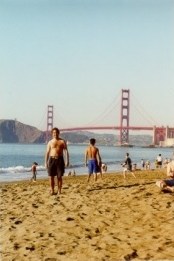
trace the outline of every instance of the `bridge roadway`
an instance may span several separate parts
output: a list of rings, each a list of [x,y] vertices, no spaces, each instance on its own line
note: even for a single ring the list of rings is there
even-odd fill
[[[64,128],[60,129],[61,133],[63,131],[73,131],[90,130],[124,130],[122,129],[128,130],[126,129],[131,130],[135,130],[142,131],[140,130],[152,131],[153,129],[153,127],[149,127],[133,126],[126,127],[126,126],[119,127],[121,126],[95,126],[97,127],[91,126],[87,126],[85,127],[78,127],[68,128]]]

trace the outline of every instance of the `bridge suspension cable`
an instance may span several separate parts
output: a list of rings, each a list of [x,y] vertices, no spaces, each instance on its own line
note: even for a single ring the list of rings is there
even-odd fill
[[[64,109],[58,108],[55,113],[56,116],[54,122],[55,122],[55,126],[59,126],[60,129],[62,126],[65,127],[69,127],[73,124],[71,124],[64,120],[67,118],[62,116],[64,111]],[[61,111],[61,114],[58,112]]]
[[[41,118],[40,122],[38,124],[38,128],[41,130],[45,131],[46,129],[45,130],[46,122],[47,109],[46,107]]]
[[[132,93],[132,95],[135,100],[136,101],[132,103],[132,105],[135,109],[140,115],[141,116],[146,120],[147,120],[148,123],[153,126],[156,125],[160,125],[159,122],[158,122],[144,109],[140,103],[138,99],[136,99],[136,98]],[[136,121],[137,119],[137,114],[136,116]]]
[[[113,111],[116,112],[116,108],[117,108],[119,104],[120,106],[120,97],[118,97],[118,95],[115,97],[114,98],[104,111],[98,116],[94,119],[86,124],[87,126],[96,125],[96,123],[102,124],[100,123],[103,122],[106,117]]]

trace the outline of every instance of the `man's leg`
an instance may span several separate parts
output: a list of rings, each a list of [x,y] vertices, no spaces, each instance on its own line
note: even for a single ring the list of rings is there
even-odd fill
[[[94,176],[94,182],[98,181],[97,180],[97,174],[100,170],[101,171],[100,165],[99,167],[97,160],[96,162],[96,160],[94,161],[93,162],[92,172]]]
[[[89,173],[88,175],[87,182],[91,181],[90,180],[91,174]]]
[[[174,187],[166,186],[164,189],[170,192],[174,192]]]
[[[127,169],[125,168],[124,167],[123,174],[124,180],[126,177],[126,173]]]
[[[55,185],[54,176],[50,176],[50,182],[51,194],[54,194],[54,187]]]
[[[90,178],[93,172],[93,163],[90,161],[88,161],[88,175],[87,182],[91,181],[90,180]]]
[[[100,170],[100,174],[101,180],[103,178],[103,174],[102,170]]]
[[[131,171],[132,176],[135,178],[136,178],[135,174]]]
[[[166,179],[168,180],[163,180],[163,186],[164,190],[166,190],[170,192],[174,192],[174,180],[172,179]]]
[[[61,177],[57,177],[58,189],[58,194],[61,194],[62,184],[63,183],[62,180],[62,175]]]

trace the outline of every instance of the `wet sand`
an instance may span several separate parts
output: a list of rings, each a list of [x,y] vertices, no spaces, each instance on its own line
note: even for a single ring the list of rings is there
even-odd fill
[[[87,176],[64,177],[64,182],[61,195],[49,195],[49,185],[48,180],[38,180],[35,183],[30,181],[16,182],[1,185],[1,261],[8,261],[97,261],[138,260],[174,260],[174,193],[163,193],[154,183],[161,178],[166,176],[165,171],[136,171],[136,179],[129,174],[125,181],[122,175],[111,173],[104,174],[103,179],[99,179],[95,184],[92,179],[87,185]]]

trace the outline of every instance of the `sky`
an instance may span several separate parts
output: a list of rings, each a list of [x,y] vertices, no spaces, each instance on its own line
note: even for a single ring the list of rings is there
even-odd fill
[[[120,126],[121,90],[127,88],[130,92],[130,126],[167,126],[174,127],[174,0],[0,0],[0,115],[0,119],[15,119],[23,123],[36,127],[41,130],[46,130],[47,114],[48,105],[53,106],[54,125],[60,128],[90,126]]]

